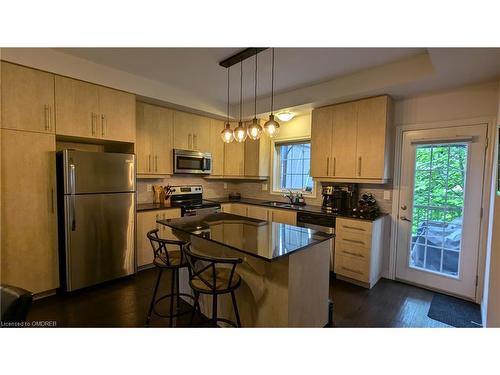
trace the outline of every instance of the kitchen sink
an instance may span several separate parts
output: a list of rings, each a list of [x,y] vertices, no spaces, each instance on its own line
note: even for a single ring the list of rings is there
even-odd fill
[[[262,203],[265,205],[267,205],[276,207],[291,208],[295,206],[289,203],[276,201],[267,201]]]

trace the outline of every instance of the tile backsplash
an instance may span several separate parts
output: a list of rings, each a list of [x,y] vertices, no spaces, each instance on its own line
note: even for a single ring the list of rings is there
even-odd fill
[[[137,197],[138,203],[149,203],[153,201],[153,192],[147,192],[147,184],[172,185],[202,185],[204,190],[204,198],[208,199],[228,196],[229,192],[239,192],[242,197],[267,200],[286,201],[286,198],[279,194],[272,194],[267,190],[262,190],[262,184],[268,184],[268,181],[262,182],[256,182],[220,181],[208,180],[201,177],[175,176],[170,178],[160,179],[137,179]],[[382,212],[390,213],[392,208],[392,184],[386,184],[382,185],[374,184],[359,184],[359,194],[366,192],[371,192],[375,197]],[[306,203],[312,205],[322,205],[321,183],[315,183],[316,193],[316,197],[306,197]],[[384,200],[384,191],[388,189],[391,193],[391,200]],[[226,190],[224,187],[224,182],[227,186]]]

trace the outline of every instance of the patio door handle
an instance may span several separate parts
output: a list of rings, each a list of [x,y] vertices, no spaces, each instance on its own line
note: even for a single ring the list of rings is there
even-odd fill
[[[400,216],[400,218],[402,221],[411,222],[411,220],[404,216]]]

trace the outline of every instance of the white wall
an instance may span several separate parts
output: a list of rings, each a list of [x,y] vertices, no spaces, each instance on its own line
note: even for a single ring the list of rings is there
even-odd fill
[[[489,229],[488,253],[486,265],[485,282],[485,289],[482,306],[483,318],[483,323],[488,327],[500,327],[500,197],[496,193],[497,167],[496,169],[496,162],[492,179],[492,206],[490,211],[492,215],[491,217]],[[494,160],[498,162],[498,129],[495,139],[495,156]],[[500,81],[498,87],[499,98],[498,101],[498,107],[497,124],[500,124]]]

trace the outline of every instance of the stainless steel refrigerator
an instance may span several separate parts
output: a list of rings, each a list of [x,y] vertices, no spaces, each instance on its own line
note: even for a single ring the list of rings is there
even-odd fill
[[[93,152],[70,150],[64,150],[57,153],[57,167],[59,211],[58,216],[60,231],[59,241],[61,290],[71,291],[135,273],[136,269],[135,250],[135,156],[131,154]]]

